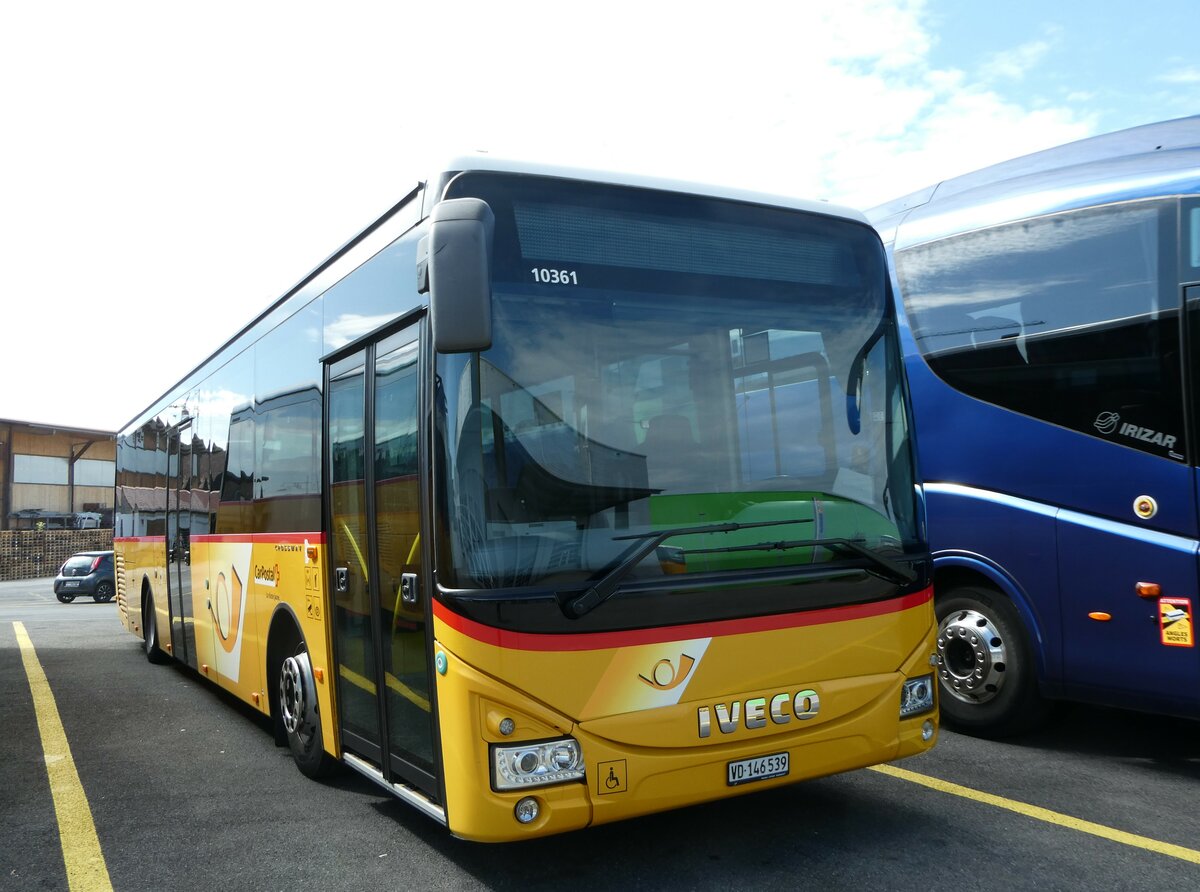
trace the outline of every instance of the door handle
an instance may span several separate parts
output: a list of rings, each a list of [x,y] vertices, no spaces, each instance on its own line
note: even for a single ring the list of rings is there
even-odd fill
[[[342,594],[348,593],[349,585],[349,569],[346,567],[337,567],[334,572],[334,583],[335,593]]]
[[[400,587],[401,601],[406,605],[410,606],[417,605],[419,598],[419,586],[417,574],[413,573],[405,573],[401,575]]]

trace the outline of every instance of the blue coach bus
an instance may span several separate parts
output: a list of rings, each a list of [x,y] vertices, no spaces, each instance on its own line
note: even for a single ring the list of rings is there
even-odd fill
[[[912,394],[935,566],[942,715],[963,730],[990,737],[1018,733],[1040,723],[1056,700],[1074,700],[1191,717],[1200,716],[1200,659],[1194,629],[1197,600],[1200,433],[1200,115],[1096,137],[1013,160],[947,181],[876,208],[869,214],[889,247],[895,283],[903,303],[902,335]]]

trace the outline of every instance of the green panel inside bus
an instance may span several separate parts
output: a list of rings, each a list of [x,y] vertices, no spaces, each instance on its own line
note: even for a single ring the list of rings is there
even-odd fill
[[[787,492],[748,492],[659,495],[650,497],[650,522],[656,530],[732,522],[743,524],[779,524],[768,526],[758,526],[726,532],[685,534],[668,539],[658,555],[667,572],[704,572],[771,568],[818,562],[829,557],[826,550],[793,544],[817,539],[896,540],[896,526],[873,510],[853,501],[824,493],[791,491]]]

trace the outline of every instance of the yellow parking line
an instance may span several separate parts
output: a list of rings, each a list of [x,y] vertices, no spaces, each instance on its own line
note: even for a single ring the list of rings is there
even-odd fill
[[[430,701],[418,692],[407,685],[390,673],[386,673],[386,679],[388,688],[399,694],[419,708],[426,712],[430,712],[431,708]]]
[[[1080,819],[1039,807],[997,796],[889,765],[873,766],[871,770],[946,793],[1014,812],[1021,815],[1080,832],[1089,834],[1122,844],[1169,856],[1200,865],[1200,851],[1156,840]]]
[[[14,622],[14,629],[20,649],[33,700],[56,815],[69,888],[74,892],[111,892],[112,886],[96,831],[90,807],[77,772],[52,691],[22,622]]]
[[[431,711],[430,701],[418,692],[403,683],[391,673],[386,673],[387,687],[411,702],[419,708],[427,712]],[[376,686],[374,682],[344,665],[339,665],[339,673],[345,680],[372,695],[376,694]]]

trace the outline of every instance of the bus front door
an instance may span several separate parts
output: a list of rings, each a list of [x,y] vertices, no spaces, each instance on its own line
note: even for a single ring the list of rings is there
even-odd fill
[[[374,765],[388,782],[414,787],[438,799],[432,711],[428,600],[421,568],[418,411],[419,372],[416,324],[327,365],[327,459],[334,630],[341,747]]]

